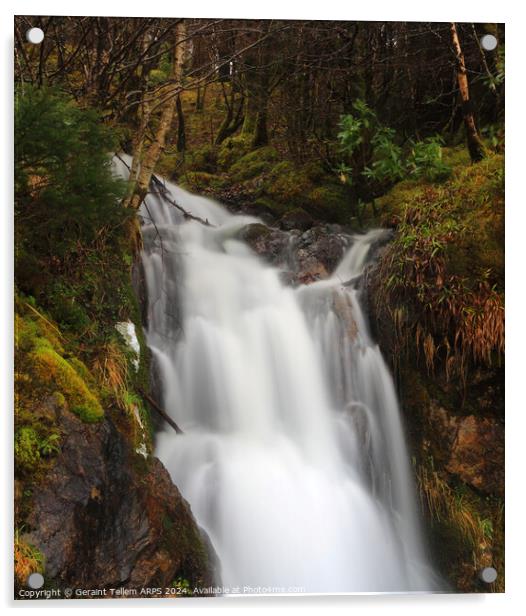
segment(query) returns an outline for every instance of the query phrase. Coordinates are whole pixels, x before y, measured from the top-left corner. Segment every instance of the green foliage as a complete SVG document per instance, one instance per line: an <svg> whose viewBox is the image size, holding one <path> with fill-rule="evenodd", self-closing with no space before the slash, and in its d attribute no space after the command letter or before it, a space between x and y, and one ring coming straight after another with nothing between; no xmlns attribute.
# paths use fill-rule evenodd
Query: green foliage
<svg viewBox="0 0 526 616"><path fill-rule="evenodd" d="M438 136L427 138L422 141L411 141L409 151L405 151L397 142L397 137L394 130L381 124L376 115L363 101L359 100L353 104L353 113L342 116L338 136L340 150L344 158L336 170L342 182L352 185L368 184L370 193L382 192L381 187L389 186L405 177L425 178L430 181L444 180L448 177L450 169L443 161L441 152L442 140Z"/></svg>
<svg viewBox="0 0 526 616"><path fill-rule="evenodd" d="M498 152L503 151L504 143L504 130L502 125L498 124L489 124L481 129L481 132L484 138L486 145L492 150Z"/></svg>
<svg viewBox="0 0 526 616"><path fill-rule="evenodd" d="M371 138L371 143L373 150L373 158L371 167L366 167L361 174L367 179L381 183L386 182L392 183L397 181L402 178L405 172L405 167L402 155L402 149L395 142L395 130L384 127L379 127Z"/></svg>
<svg viewBox="0 0 526 616"><path fill-rule="evenodd" d="M63 327L79 333L86 331L90 324L90 320L82 303L78 301L77 293L75 289L59 280L51 285L48 292L50 296L54 298L54 307L53 311L55 320Z"/></svg>
<svg viewBox="0 0 526 616"><path fill-rule="evenodd" d="M46 434L41 430L33 426L25 425L16 430L15 437L14 451L17 468L17 470L23 473L31 473L35 471L41 463L41 459L49 457L60 452L60 434L53 432Z"/></svg>
<svg viewBox="0 0 526 616"><path fill-rule="evenodd" d="M481 80L488 89L495 91L504 84L505 78L505 44L500 40L496 52L495 70L489 73L485 73L481 76Z"/></svg>
<svg viewBox="0 0 526 616"><path fill-rule="evenodd" d="M14 450L16 462L21 469L30 470L37 465L40 459L40 452L38 436L34 428L27 426L21 428L16 432Z"/></svg>
<svg viewBox="0 0 526 616"><path fill-rule="evenodd" d="M411 142L411 150L407 160L407 170L409 176L419 179L425 179L431 182L436 181L442 181L448 178L451 173L451 167L444 163L442 156L443 139L438 136L433 136L425 139L421 141Z"/></svg>
<svg viewBox="0 0 526 616"><path fill-rule="evenodd" d="M79 242L94 241L104 228L123 223L125 216L119 202L124 190L124 184L112 176L109 154L116 145L111 132L103 125L96 111L80 109L69 97L55 90L26 86L17 91L15 101L15 201L18 237L17 246L19 253L34 252L63 256Z"/></svg>
<svg viewBox="0 0 526 616"><path fill-rule="evenodd" d="M177 591L177 594L187 596L192 596L193 592L192 587L187 578L179 577L172 582L171 587Z"/></svg>
<svg viewBox="0 0 526 616"><path fill-rule="evenodd" d="M51 382L60 389L69 405L71 411L78 415L84 422L91 423L101 420L104 415L101 405L84 380L68 361L62 357L46 344L39 344L36 348L32 357L37 378L44 382Z"/></svg>

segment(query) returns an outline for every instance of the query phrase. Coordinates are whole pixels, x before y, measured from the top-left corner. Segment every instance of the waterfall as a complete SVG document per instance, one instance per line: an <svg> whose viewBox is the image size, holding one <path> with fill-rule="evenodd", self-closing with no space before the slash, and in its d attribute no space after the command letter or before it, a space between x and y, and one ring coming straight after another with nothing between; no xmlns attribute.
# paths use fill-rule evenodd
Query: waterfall
<svg viewBox="0 0 526 616"><path fill-rule="evenodd" d="M294 289L281 283L279 270L264 263L237 236L240 229L258 219L232 215L216 202L187 192L166 181L167 195L187 211L211 224L186 219L163 195L149 194L142 207L143 257L148 305L147 341L153 356L160 385L161 403L185 433L178 436L169 426L158 435L156 451L212 541L220 561L221 583L229 592L388 592L436 590L439 586L423 552L414 489L393 381L379 348L371 336L361 304L359 282L373 243L382 235L381 229L353 237L347 254L329 279ZM126 176L125 166L116 159L117 171Z"/></svg>

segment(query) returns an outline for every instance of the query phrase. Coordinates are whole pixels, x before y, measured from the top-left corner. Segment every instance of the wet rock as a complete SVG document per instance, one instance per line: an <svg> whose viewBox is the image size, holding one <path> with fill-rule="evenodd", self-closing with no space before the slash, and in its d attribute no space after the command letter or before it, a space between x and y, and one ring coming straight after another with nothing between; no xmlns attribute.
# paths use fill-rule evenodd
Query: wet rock
<svg viewBox="0 0 526 616"><path fill-rule="evenodd" d="M314 224L314 220L311 215L301 208L296 208L284 214L281 218L279 222L281 228L288 231L295 229L305 231L311 228Z"/></svg>
<svg viewBox="0 0 526 616"><path fill-rule="evenodd" d="M344 234L333 229L329 229L324 224L312 228L302 233L295 247L294 256L297 265L298 279L303 284L328 277L342 259L350 243L349 237Z"/></svg>
<svg viewBox="0 0 526 616"><path fill-rule="evenodd" d="M433 402L426 411L427 420L431 429L436 435L434 439L435 448L441 450L434 452L436 457L443 460L445 470L481 492L502 496L504 488L504 427L498 420L488 417L481 417L473 415L463 416L455 416Z"/></svg>
<svg viewBox="0 0 526 616"><path fill-rule="evenodd" d="M460 420L457 425L455 440L451 452L451 457L445 469L458 476L465 482L486 493L503 495L504 485L504 429L496 420L487 418L479 418L471 415Z"/></svg>
<svg viewBox="0 0 526 616"><path fill-rule="evenodd" d="M288 234L278 229L272 228L260 223L255 223L246 226L239 232L238 237L249 245L255 253L267 260L270 264L277 265L283 265L287 260L288 255L287 253L290 242Z"/></svg>
<svg viewBox="0 0 526 616"><path fill-rule="evenodd" d="M244 214L248 216L252 216L256 217L260 219L266 224L272 224L276 222L277 218L276 213L269 207L262 203L258 202L250 203L244 205L235 212Z"/></svg>
<svg viewBox="0 0 526 616"><path fill-rule="evenodd" d="M227 191L221 191L215 192L212 196L218 200L224 206L234 215L245 215L259 218L265 224L271 225L276 224L279 216L274 209L260 200L252 201L250 195L246 193L242 193L233 195Z"/></svg>
<svg viewBox="0 0 526 616"><path fill-rule="evenodd" d="M146 460L136 455L109 419L97 424L87 424L63 408L57 424L63 435L61 453L41 483L34 489L30 516L28 520L28 540L44 554L46 563L46 577L62 587L93 588L115 587L136 588L170 585L177 578L187 579L191 585L208 586L213 582L216 571L213 550L194 520L189 506L172 482L168 473L159 460L152 457Z"/></svg>
<svg viewBox="0 0 526 616"><path fill-rule="evenodd" d="M255 223L246 226L238 233L238 237L249 245L254 252L275 266L282 268L282 280L289 285L306 284L327 278L338 264L343 257L350 244L350 237L344 233L343 229L337 225L317 225L305 231L294 229L287 231L282 230L259 223Z"/></svg>

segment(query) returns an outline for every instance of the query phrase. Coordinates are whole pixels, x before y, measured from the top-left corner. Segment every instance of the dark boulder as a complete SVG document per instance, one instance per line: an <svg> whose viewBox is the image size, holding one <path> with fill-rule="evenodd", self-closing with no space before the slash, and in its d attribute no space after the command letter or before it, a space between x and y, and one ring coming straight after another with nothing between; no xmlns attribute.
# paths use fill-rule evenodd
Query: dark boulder
<svg viewBox="0 0 526 616"><path fill-rule="evenodd" d="M299 238L295 246L294 255L298 277L298 281L305 284L320 279L326 278L331 274L343 257L350 244L349 237L339 230L329 228L325 225L320 225L305 231Z"/></svg>
<svg viewBox="0 0 526 616"><path fill-rule="evenodd" d="M145 459L134 451L110 420L88 425L67 410L61 409L56 423L63 435L61 452L44 479L34 488L26 540L45 554L46 578L57 586L88 589L115 588L137 589L170 586L177 578L188 580L191 587L212 585L216 572L216 558L209 540L195 522L189 506L173 483L161 462L153 457Z"/></svg>
<svg viewBox="0 0 526 616"><path fill-rule="evenodd" d="M297 229L301 231L305 231L311 228L314 224L314 220L311 215L301 208L297 208L285 213L281 218L279 222L281 228L287 231Z"/></svg>
<svg viewBox="0 0 526 616"><path fill-rule="evenodd" d="M247 243L255 253L263 258L272 265L280 266L285 264L288 256L287 251L290 242L288 234L280 230L272 228L260 223L253 223L242 228L238 234L238 238Z"/></svg>

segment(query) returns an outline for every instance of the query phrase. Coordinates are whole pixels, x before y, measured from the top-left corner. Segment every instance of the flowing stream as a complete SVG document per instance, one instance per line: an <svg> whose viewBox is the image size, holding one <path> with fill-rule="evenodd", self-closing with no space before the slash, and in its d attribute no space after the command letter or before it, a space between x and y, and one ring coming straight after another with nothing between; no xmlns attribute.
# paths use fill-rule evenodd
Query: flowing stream
<svg viewBox="0 0 526 616"><path fill-rule="evenodd" d="M358 281L381 229L351 238L349 251L329 279L294 289L281 283L278 270L266 264L236 237L240 228L258 219L232 215L212 200L189 193L167 182L168 197L213 226L187 219L161 195L150 194L142 207L144 249L142 258L148 296L147 340L157 366L160 402L185 433L180 435L168 427L158 435L157 452L212 542L220 559L221 583L230 592L373 592L437 590L438 584L423 551L412 478L393 381L378 346L371 337L361 305ZM115 161L120 174L128 174L122 162Z"/></svg>

